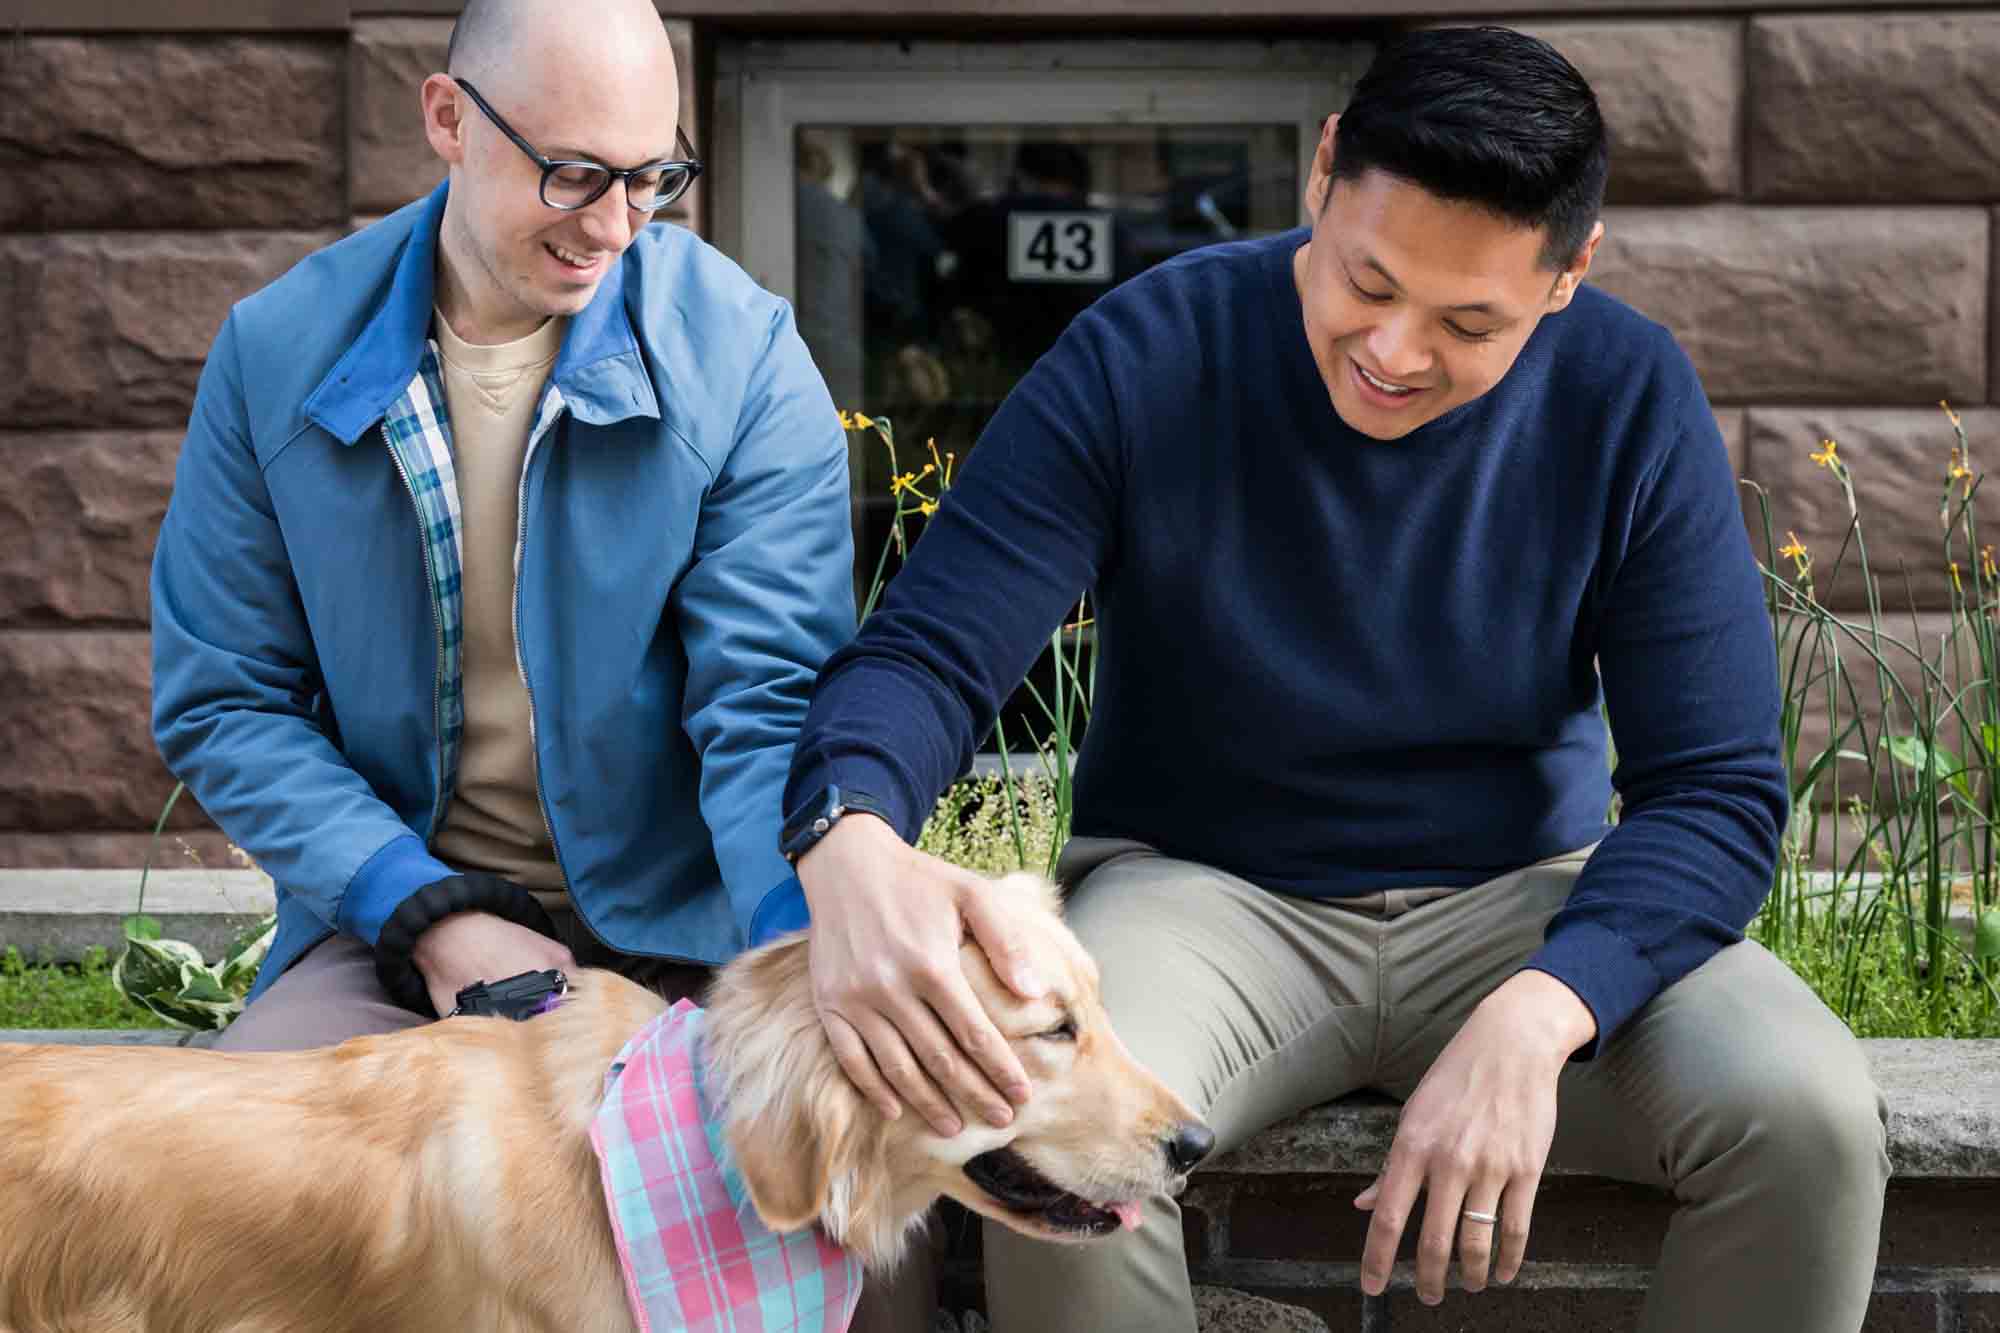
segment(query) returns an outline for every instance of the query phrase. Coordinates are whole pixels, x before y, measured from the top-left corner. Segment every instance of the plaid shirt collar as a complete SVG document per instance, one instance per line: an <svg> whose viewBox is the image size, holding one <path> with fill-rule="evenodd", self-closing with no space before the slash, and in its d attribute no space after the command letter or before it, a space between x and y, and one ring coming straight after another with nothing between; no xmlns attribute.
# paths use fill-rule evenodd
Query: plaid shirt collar
<svg viewBox="0 0 2000 1333"><path fill-rule="evenodd" d="M606 1076L605 1096L591 1130L632 1312L641 1333L835 1333L848 1327L859 1298L862 1276L859 1262L813 1226L789 1233L773 1233L758 1218L701 1085L702 1010L683 999L628 1041Z"/></svg>

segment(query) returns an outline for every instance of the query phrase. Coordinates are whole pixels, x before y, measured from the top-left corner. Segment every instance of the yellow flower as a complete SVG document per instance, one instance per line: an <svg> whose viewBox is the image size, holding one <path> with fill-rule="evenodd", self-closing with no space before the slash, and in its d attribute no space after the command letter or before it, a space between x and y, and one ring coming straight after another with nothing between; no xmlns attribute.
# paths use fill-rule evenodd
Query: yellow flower
<svg viewBox="0 0 2000 1333"><path fill-rule="evenodd" d="M1959 448L1952 447L1948 468L1948 480L1957 480L1971 477L1972 473L1965 465Z"/></svg>
<svg viewBox="0 0 2000 1333"><path fill-rule="evenodd" d="M937 510L938 506L936 502L926 500L918 506L918 512L925 517L933 515Z"/></svg>
<svg viewBox="0 0 2000 1333"><path fill-rule="evenodd" d="M1996 565L1993 545L1989 544L1982 548L1981 561L1983 574L1990 581L2000 578L2000 565Z"/></svg>
<svg viewBox="0 0 2000 1333"><path fill-rule="evenodd" d="M1955 591L1963 592L1960 576L1960 568L1958 562L1952 561L1950 565L1950 572Z"/></svg>
<svg viewBox="0 0 2000 1333"><path fill-rule="evenodd" d="M1835 467L1841 463L1837 455L1837 443L1831 439L1823 439L1822 444L1822 449L1811 453L1810 460L1823 467Z"/></svg>
<svg viewBox="0 0 2000 1333"><path fill-rule="evenodd" d="M1811 559L1807 549L1792 530L1788 530L1788 544L1779 548L1779 555L1793 560L1798 574L1802 577L1806 575L1810 569Z"/></svg>
<svg viewBox="0 0 2000 1333"><path fill-rule="evenodd" d="M875 421L862 412L856 411L853 415L854 428L859 429L868 429L875 426Z"/></svg>
<svg viewBox="0 0 2000 1333"><path fill-rule="evenodd" d="M1962 423L1960 418L1949 405L1948 401L1940 400L1939 405L1944 411L1954 428L1962 428Z"/></svg>

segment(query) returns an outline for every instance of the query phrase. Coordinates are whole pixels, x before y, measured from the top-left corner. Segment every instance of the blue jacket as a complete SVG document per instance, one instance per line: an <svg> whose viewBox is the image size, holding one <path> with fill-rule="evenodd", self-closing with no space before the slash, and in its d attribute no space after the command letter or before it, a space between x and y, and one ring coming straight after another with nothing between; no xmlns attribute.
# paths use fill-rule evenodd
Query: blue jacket
<svg viewBox="0 0 2000 1333"><path fill-rule="evenodd" d="M569 328L545 393L523 485L515 626L532 705L543 811L579 916L608 945L632 953L719 962L797 911L796 888L777 849L782 784L818 665L855 628L845 433L787 307L691 232L657 225L637 237ZM457 770L456 581L434 565L438 534L384 422L423 396L445 188L315 255L231 310L205 367L153 566L154 729L163 757L218 824L276 880L279 928L258 989L336 929L372 943L397 904L451 869L427 851Z"/></svg>

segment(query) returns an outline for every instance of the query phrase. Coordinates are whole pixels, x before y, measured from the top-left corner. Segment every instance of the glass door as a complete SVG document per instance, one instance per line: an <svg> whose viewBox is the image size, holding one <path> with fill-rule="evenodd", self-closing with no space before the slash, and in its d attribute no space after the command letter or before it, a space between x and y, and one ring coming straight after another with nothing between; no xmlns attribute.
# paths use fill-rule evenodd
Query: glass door
<svg viewBox="0 0 2000 1333"><path fill-rule="evenodd" d="M1285 230L1299 220L1298 126L1245 123L1234 125L801 125L794 133L794 276L799 325L838 402L893 419L900 439L921 449L930 438L962 458L1005 395L1078 313L1118 283L1190 247ZM857 458L858 545L869 553L880 548L893 504L886 450Z"/></svg>
<svg viewBox="0 0 2000 1333"><path fill-rule="evenodd" d="M1003 397L1080 311L1116 284L1192 247L1278 232L1303 222L1301 194L1322 118L1341 106L1370 53L1364 43L937 43L751 43L725 52L718 65L717 107L723 168L713 196L715 238L766 286L793 300L800 328L839 406L893 419L903 472L929 461L928 441L963 460ZM857 596L872 581L896 507L891 459L873 435L852 436ZM1038 709L1009 707L1009 739L1037 730Z"/></svg>

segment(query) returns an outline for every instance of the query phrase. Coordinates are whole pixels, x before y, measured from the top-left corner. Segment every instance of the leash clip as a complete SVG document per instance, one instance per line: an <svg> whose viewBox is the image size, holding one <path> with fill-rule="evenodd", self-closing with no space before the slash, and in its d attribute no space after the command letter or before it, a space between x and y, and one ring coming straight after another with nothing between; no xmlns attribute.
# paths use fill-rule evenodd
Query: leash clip
<svg viewBox="0 0 2000 1333"><path fill-rule="evenodd" d="M569 992L569 982L560 969L546 969L521 974L491 983L481 979L462 989L456 995L454 1008L444 1017L469 1016L494 1016L523 1021L555 1008Z"/></svg>

